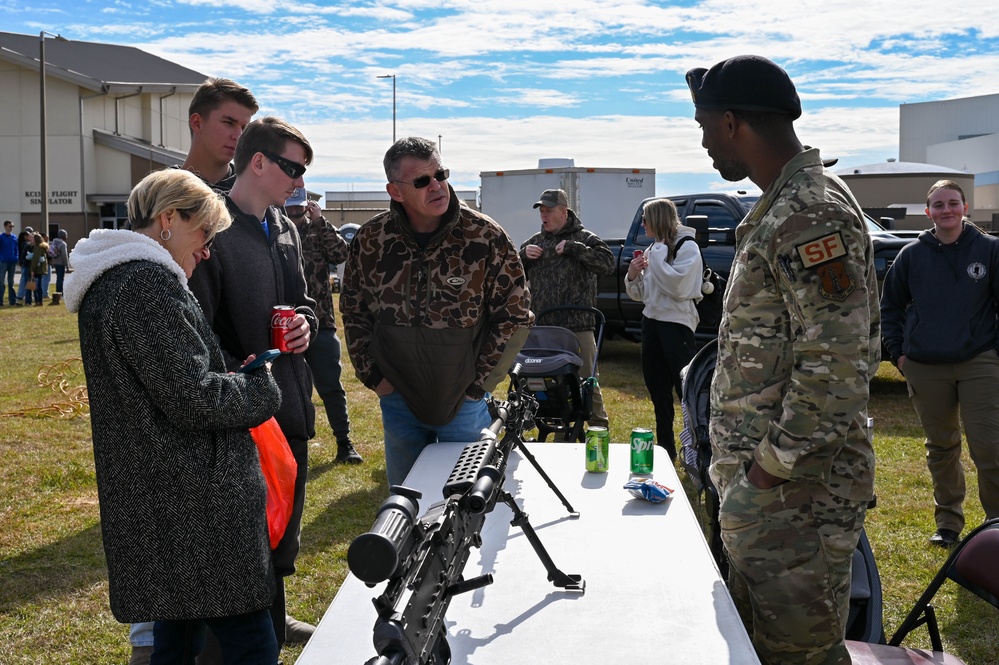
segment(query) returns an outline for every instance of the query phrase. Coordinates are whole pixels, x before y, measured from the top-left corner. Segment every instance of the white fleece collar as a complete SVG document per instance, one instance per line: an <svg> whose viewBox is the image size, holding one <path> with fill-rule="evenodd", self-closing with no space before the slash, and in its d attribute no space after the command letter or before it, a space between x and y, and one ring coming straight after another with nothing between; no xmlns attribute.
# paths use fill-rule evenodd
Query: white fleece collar
<svg viewBox="0 0 999 665"><path fill-rule="evenodd" d="M186 275L167 250L150 237L129 230L116 230L96 229L90 233L88 237L77 242L70 256L74 271L66 276L64 287L64 297L68 311L77 312L90 286L106 271L118 265L133 261L149 261L159 264L176 275L184 288L188 288Z"/></svg>

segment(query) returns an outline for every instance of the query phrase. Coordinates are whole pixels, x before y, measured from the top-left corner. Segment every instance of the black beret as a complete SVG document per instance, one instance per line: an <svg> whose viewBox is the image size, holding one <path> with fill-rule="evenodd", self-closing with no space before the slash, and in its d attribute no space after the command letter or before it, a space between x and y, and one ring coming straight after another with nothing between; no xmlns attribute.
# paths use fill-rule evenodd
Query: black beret
<svg viewBox="0 0 999 665"><path fill-rule="evenodd" d="M751 55L741 55L718 63L709 69L698 68L687 71L686 78L696 108L710 110L741 110L780 113L790 115L792 120L801 116L801 104L794 85L785 71L767 58Z"/></svg>

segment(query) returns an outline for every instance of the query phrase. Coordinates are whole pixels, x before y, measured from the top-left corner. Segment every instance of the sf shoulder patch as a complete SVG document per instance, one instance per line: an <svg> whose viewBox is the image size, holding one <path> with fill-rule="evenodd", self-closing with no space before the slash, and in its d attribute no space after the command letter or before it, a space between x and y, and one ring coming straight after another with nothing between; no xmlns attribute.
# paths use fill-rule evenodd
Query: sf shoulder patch
<svg viewBox="0 0 999 665"><path fill-rule="evenodd" d="M805 268L812 268L845 256L847 252L841 233L836 232L797 246L796 248Z"/></svg>

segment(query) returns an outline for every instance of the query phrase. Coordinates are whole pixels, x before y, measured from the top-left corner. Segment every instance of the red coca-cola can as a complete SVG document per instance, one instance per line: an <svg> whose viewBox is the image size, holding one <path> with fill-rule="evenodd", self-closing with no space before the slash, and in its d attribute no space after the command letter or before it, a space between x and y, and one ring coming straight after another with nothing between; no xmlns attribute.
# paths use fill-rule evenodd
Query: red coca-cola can
<svg viewBox="0 0 999 665"><path fill-rule="evenodd" d="M644 254L643 250L639 249L635 249L637 250L633 250L633 258L638 258Z"/></svg>
<svg viewBox="0 0 999 665"><path fill-rule="evenodd" d="M284 305L277 305L272 308L271 327L271 347L277 349L283 353L291 352L285 339L285 335L290 327L291 321L295 315L295 311L292 306Z"/></svg>

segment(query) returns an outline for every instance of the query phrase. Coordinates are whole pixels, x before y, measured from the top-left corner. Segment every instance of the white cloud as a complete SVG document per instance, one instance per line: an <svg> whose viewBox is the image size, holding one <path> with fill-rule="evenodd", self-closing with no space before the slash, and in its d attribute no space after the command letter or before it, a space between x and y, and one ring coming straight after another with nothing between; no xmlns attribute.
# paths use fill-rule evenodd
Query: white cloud
<svg viewBox="0 0 999 665"><path fill-rule="evenodd" d="M653 167L665 178L675 174L715 177L702 148L683 79L684 71L742 53L762 53L786 67L798 87L806 112L796 124L801 139L842 160L878 161L898 153L898 104L995 93L995 73L999 68L999 4L993 0L964 0L959 7L942 7L937 0L830 0L805 6L785 0L656 2L641 0L373 0L334 2L283 0L157 0L150 2L103 0L32 0L29 7L2 0L13 30L62 32L66 37L132 45L206 74L229 76L253 88L264 109L298 123L317 144L317 160L309 177L340 186L367 184L382 188L381 157L391 138L392 84L375 76L396 73L397 132L443 136L444 153L459 185L476 186L480 169L534 168L539 157L573 156L579 165Z"/></svg>

